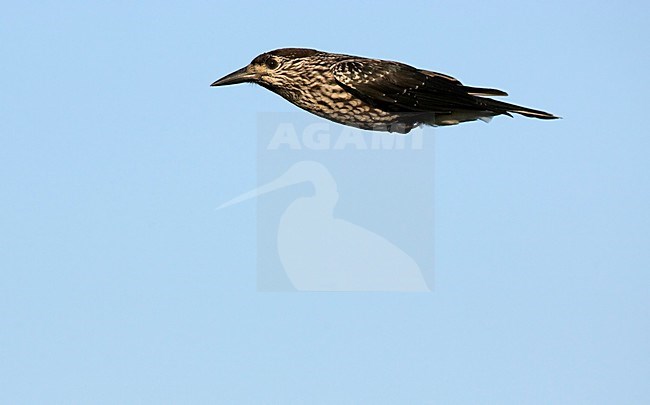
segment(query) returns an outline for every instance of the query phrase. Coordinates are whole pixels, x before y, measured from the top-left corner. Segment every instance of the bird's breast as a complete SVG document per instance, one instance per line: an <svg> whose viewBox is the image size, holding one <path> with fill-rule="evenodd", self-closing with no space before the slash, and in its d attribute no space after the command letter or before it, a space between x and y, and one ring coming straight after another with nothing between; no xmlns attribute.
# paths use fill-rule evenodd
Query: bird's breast
<svg viewBox="0 0 650 405"><path fill-rule="evenodd" d="M332 80L331 82L325 82L317 81L306 87L301 90L299 96L290 101L301 108L324 118L340 123L354 126L365 127L364 123L391 122L398 118L393 114L374 107L352 94Z"/></svg>

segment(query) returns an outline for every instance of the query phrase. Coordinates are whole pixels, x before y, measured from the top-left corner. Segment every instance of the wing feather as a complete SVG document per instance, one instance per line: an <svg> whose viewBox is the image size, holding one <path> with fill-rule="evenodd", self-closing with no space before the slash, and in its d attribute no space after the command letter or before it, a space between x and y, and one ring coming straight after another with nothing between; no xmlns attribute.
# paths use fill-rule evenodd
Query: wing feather
<svg viewBox="0 0 650 405"><path fill-rule="evenodd" d="M374 105L394 111L425 112L448 113L455 110L485 110L486 106L482 103L480 98L474 97L471 90L476 90L484 92L492 89L481 89L466 87L459 81L449 76L427 71L420 70L402 63L362 58L353 58L336 63L331 69L336 81L341 85L359 97ZM504 93L497 90L491 90L495 92Z"/></svg>

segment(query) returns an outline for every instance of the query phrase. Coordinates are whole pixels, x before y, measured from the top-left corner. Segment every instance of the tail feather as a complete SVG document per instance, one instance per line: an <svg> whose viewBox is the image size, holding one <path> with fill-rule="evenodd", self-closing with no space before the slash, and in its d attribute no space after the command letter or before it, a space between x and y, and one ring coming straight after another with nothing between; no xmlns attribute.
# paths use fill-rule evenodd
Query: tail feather
<svg viewBox="0 0 650 405"><path fill-rule="evenodd" d="M550 113L542 111L527 108L523 107L519 107L521 108L508 111L519 114L528 117L536 118L541 119L557 119L561 118Z"/></svg>
<svg viewBox="0 0 650 405"><path fill-rule="evenodd" d="M501 113L501 114L516 113L528 117L542 119L559 119L559 117L547 112L504 102L485 98L481 98L481 103L489 110Z"/></svg>
<svg viewBox="0 0 650 405"><path fill-rule="evenodd" d="M485 88L475 87L463 86L464 89L468 94L476 96L508 96L508 93L497 89Z"/></svg>

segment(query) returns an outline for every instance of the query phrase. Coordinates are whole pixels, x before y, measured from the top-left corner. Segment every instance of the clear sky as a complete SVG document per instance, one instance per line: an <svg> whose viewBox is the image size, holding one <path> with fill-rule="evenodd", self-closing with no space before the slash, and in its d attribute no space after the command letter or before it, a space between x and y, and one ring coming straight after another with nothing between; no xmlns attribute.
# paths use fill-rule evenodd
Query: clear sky
<svg viewBox="0 0 650 405"><path fill-rule="evenodd" d="M0 27L0 403L249 403L650 404L650 135L648 130L649 10L648 2L377 2L370 5L336 2L253 4L249 2L4 2ZM256 203L252 201L216 211L216 206L258 185L258 117L260 112L299 112L291 104L257 86L210 88L210 82L242 66L260 53L289 45L395 60L454 75L470 85L498 87L511 93L507 100L559 114L565 119L548 123L516 116L428 131L435 144L434 242L435 280L431 293L350 293L258 292ZM362 215L367 210L346 201Z"/></svg>

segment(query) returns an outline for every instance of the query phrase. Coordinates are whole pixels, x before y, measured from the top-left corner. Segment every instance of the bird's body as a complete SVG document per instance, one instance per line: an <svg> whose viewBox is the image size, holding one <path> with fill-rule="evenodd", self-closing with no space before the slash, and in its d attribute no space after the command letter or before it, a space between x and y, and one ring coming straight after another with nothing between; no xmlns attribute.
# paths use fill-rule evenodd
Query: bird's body
<svg viewBox="0 0 650 405"><path fill-rule="evenodd" d="M499 90L465 86L455 78L435 72L418 69L403 63L323 52L311 49L284 48L259 55L247 66L222 78L211 85L216 86L247 82L256 83L278 94L297 106L316 115L339 123L364 129L404 133L421 124L434 125L451 125L479 119L487 120L496 115L516 113L530 117L545 119L556 119L552 114L491 99L484 96L503 96L508 94Z"/></svg>

